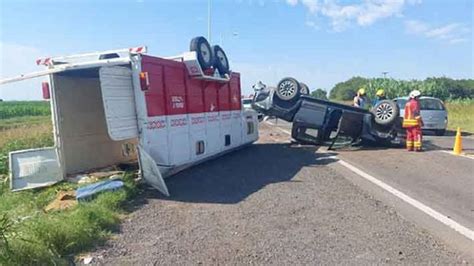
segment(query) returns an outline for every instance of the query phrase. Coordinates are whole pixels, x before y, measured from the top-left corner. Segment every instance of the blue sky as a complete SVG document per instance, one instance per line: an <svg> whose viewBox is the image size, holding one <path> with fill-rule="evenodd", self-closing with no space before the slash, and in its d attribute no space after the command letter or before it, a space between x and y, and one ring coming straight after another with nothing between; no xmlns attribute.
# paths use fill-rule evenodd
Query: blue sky
<svg viewBox="0 0 474 266"><path fill-rule="evenodd" d="M447 76L455 78L474 78L473 47L473 4L471 0L229 0L212 0L212 27L211 44L221 44L229 57L233 71L241 72L244 94L250 94L252 84L259 80L269 84L276 84L281 77L292 76L308 84L311 89L322 88L329 90L337 83L356 75L368 77L379 77L383 71L388 71L391 77L405 79L423 79L430 76ZM42 57L147 45L151 55L166 56L175 55L188 50L191 37L200 35L207 36L208 0L170 0L160 1L142 0L92 1L0 0L0 77L3 78L23 73L42 70L34 64L35 58ZM41 99L41 78L0 87L0 98L10 100Z"/></svg>

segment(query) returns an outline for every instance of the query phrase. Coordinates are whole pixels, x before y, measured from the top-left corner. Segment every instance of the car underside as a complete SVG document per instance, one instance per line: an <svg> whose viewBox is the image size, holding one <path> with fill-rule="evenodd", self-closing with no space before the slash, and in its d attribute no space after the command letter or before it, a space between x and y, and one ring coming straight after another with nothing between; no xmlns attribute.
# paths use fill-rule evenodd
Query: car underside
<svg viewBox="0 0 474 266"><path fill-rule="evenodd" d="M397 104L389 100L383 100L376 104L371 111L327 100L318 99L309 95L307 88L303 89L299 82L292 78L283 78L276 87L267 87L262 82L253 86L256 92L251 106L256 110L268 116L273 116L292 123L292 138L301 143L319 145L327 144L331 148L341 140L345 143L350 144L375 145L391 146L400 144L401 120Z"/></svg>

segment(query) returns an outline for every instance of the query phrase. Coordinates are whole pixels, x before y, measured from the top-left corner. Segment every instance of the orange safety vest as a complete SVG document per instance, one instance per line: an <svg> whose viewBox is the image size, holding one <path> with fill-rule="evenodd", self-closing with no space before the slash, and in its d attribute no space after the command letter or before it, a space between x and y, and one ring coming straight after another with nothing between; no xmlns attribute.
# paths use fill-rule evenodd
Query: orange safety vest
<svg viewBox="0 0 474 266"><path fill-rule="evenodd" d="M406 103L405 108L405 110L403 122L402 127L405 128L409 128L414 127L421 126L420 106L419 105L418 101L414 100L415 99L411 99Z"/></svg>

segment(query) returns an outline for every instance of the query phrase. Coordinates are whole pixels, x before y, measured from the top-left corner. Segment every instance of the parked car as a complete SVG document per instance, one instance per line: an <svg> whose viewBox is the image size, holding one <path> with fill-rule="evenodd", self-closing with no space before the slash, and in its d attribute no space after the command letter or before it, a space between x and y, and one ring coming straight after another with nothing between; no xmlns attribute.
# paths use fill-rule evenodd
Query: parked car
<svg viewBox="0 0 474 266"><path fill-rule="evenodd" d="M448 122L448 113L443 103L440 99L432 97L420 97L420 111L422 119L424 124L422 128L424 130L434 131L436 135L441 136L445 134ZM408 100L408 97L400 97L393 100L398 104L400 111L400 116L403 117L405 105Z"/></svg>

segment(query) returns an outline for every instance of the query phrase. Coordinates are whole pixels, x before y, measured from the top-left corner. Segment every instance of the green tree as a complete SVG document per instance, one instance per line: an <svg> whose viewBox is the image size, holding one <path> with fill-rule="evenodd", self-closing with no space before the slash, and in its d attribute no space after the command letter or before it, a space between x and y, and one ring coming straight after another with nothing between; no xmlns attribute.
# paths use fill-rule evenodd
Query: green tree
<svg viewBox="0 0 474 266"><path fill-rule="evenodd" d="M311 93L311 97L312 96L319 99L327 100L328 98L327 99L327 94L326 90L319 88L315 90L314 89Z"/></svg>
<svg viewBox="0 0 474 266"><path fill-rule="evenodd" d="M360 77L355 77L343 82L337 83L334 88L330 91L329 97L330 99L339 100L350 100L354 97L356 93L359 88L367 85L368 83L368 79Z"/></svg>

